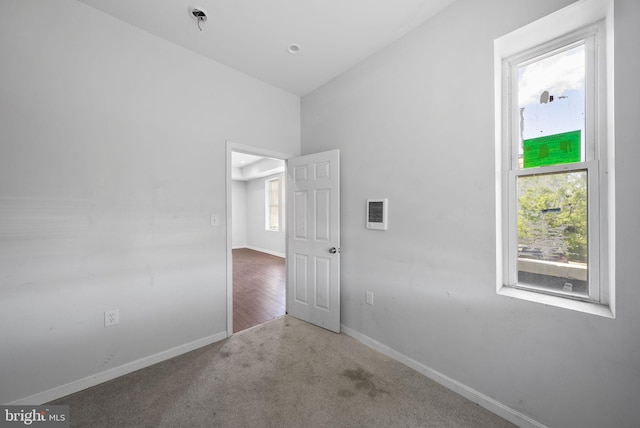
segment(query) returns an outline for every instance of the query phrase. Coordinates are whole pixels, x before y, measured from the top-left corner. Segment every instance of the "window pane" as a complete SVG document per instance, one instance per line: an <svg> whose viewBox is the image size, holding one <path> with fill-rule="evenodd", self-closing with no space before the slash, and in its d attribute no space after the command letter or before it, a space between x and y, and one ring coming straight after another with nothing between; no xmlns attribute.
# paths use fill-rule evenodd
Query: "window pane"
<svg viewBox="0 0 640 428"><path fill-rule="evenodd" d="M584 161L585 145L585 45L581 44L551 55L530 61L518 67L518 105L520 118L519 123L519 167L524 168Z"/></svg>
<svg viewBox="0 0 640 428"><path fill-rule="evenodd" d="M278 203L279 195L279 188L278 184L279 184L278 180L273 180L269 182L270 196L270 205L274 205Z"/></svg>
<svg viewBox="0 0 640 428"><path fill-rule="evenodd" d="M270 218L269 216L270 222L270 229L273 230L278 230L279 228L278 213L278 206L271 206L270 209Z"/></svg>
<svg viewBox="0 0 640 428"><path fill-rule="evenodd" d="M554 290L560 290L588 295L587 274L588 248L587 235L587 170L570 172L517 177L518 217L518 283L538 286Z"/></svg>
<svg viewBox="0 0 640 428"><path fill-rule="evenodd" d="M266 226L268 230L278 231L280 227L279 211L280 199L280 179L273 179L268 181L267 182L267 194L266 217L267 217Z"/></svg>

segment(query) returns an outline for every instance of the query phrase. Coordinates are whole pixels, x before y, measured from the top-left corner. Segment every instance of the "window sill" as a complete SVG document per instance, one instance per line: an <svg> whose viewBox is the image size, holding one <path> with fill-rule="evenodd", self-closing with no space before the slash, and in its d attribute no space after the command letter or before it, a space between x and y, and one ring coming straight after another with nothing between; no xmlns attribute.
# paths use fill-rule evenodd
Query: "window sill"
<svg viewBox="0 0 640 428"><path fill-rule="evenodd" d="M497 290L497 294L508 297L529 301L576 311L604 317L614 319L615 315L610 306L600 304L569 299L515 288L506 286L502 286Z"/></svg>

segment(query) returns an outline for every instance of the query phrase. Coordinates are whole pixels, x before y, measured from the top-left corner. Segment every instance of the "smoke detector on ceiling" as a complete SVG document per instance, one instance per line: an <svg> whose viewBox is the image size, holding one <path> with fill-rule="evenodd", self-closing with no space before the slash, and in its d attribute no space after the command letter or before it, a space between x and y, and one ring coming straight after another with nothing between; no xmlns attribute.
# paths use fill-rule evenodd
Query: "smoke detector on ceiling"
<svg viewBox="0 0 640 428"><path fill-rule="evenodd" d="M299 53L301 48L299 44L294 44L296 43L289 45L288 50L289 53L294 54L294 55Z"/></svg>

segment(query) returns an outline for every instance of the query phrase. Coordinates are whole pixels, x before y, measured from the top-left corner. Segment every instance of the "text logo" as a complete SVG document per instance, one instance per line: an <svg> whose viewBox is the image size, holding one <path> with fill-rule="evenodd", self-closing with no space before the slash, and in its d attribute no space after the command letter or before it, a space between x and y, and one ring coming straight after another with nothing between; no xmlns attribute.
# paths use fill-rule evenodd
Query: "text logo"
<svg viewBox="0 0 640 428"><path fill-rule="evenodd" d="M0 428L32 427L39 428L69 428L69 406L65 405L35 406L6 406L0 406Z"/></svg>

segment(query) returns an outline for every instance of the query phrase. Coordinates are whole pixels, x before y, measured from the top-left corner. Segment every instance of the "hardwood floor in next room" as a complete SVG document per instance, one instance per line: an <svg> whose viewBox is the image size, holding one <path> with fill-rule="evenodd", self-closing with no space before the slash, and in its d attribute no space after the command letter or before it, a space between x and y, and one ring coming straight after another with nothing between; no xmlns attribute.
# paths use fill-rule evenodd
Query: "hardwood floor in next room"
<svg viewBox="0 0 640 428"><path fill-rule="evenodd" d="M285 314L285 259L280 257L244 248L232 250L233 262L233 332L235 333L270 320Z"/></svg>

